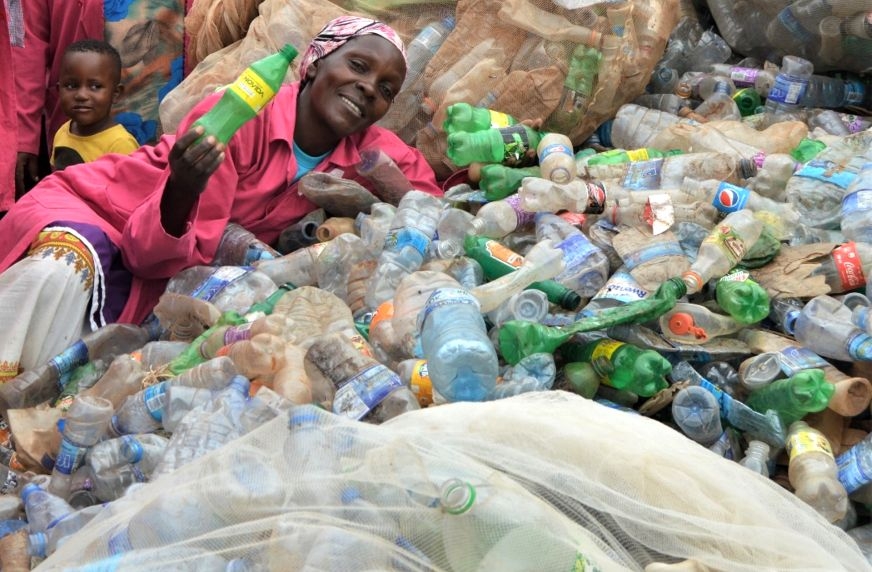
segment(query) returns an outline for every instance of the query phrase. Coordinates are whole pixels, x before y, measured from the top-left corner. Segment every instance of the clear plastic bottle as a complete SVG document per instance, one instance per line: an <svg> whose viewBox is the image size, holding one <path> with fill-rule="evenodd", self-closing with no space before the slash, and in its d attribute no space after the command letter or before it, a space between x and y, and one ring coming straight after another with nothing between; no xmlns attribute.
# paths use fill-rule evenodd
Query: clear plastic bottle
<svg viewBox="0 0 872 572"><path fill-rule="evenodd" d="M269 276L251 267L231 266L214 267L208 266L194 266L177 273L167 284L166 291L191 296L198 299L210 302L222 312L235 311L240 314L245 314L252 305L265 299L277 290L277 286Z"/></svg>
<svg viewBox="0 0 872 572"><path fill-rule="evenodd" d="M211 264L218 266L248 266L257 260L277 258L281 256L279 252L257 238L254 234L238 224L231 222L226 226Z"/></svg>
<svg viewBox="0 0 872 572"><path fill-rule="evenodd" d="M498 372L498 360L495 349L487 334L479 303L473 295L461 288L439 288L432 293L425 306L420 318L421 340L423 356L428 361L428 371L435 390L449 401L481 401L488 395L495 385Z"/></svg>
<svg viewBox="0 0 872 572"><path fill-rule="evenodd" d="M536 218L536 234L539 241L549 239L563 254L564 270L553 279L577 292L582 298L589 298L596 294L608 279L610 267L608 258L583 232L559 216L549 213L537 213Z"/></svg>
<svg viewBox="0 0 872 572"><path fill-rule="evenodd" d="M736 87L752 87L761 97L767 97L770 89L775 83L775 74L771 71L767 69L751 68L720 63L709 66L710 71L716 74L728 77L731 79Z"/></svg>
<svg viewBox="0 0 872 572"><path fill-rule="evenodd" d="M858 360L867 361L872 360L872 336L857 327L851 320L851 312L838 300L827 295L821 295L810 300L796 318L793 326L796 339L806 348L822 356L837 360L852 361Z"/></svg>
<svg viewBox="0 0 872 572"><path fill-rule="evenodd" d="M470 224L472 233L481 236L498 239L502 238L514 231L532 226L534 222L534 212L529 212L522 207L521 198L518 194L513 194L501 200L485 203L476 213Z"/></svg>
<svg viewBox="0 0 872 572"><path fill-rule="evenodd" d="M568 210L579 213L599 214L603 212L606 200L606 191L602 184L583 181L579 179L575 179L565 184L558 184L546 179L535 177L525 177L522 181L522 185L518 192L521 202L521 207L527 212L556 212L562 210Z"/></svg>
<svg viewBox="0 0 872 572"><path fill-rule="evenodd" d="M139 350L135 351L131 354L133 358L139 361L143 370L147 371L159 368L170 362L181 354L190 345L186 342L177 342L165 340L160 340L147 343Z"/></svg>
<svg viewBox="0 0 872 572"><path fill-rule="evenodd" d="M494 387L487 399L492 400L500 399L529 392L550 390L553 386L556 376L556 367L554 357L551 353L536 353L526 356L514 366L510 366L503 372L501 382Z"/></svg>
<svg viewBox="0 0 872 572"><path fill-rule="evenodd" d="M129 354L124 354L118 356L113 360L105 374L91 387L79 392L80 396L92 396L106 399L111 403L113 411L118 408L125 399L142 388L142 381L146 374L140 362Z"/></svg>
<svg viewBox="0 0 872 572"><path fill-rule="evenodd" d="M407 64L407 73L401 91L402 92L414 84L423 73L429 60L433 57L455 27L455 18L449 15L424 27L413 39L406 48Z"/></svg>
<svg viewBox="0 0 872 572"><path fill-rule="evenodd" d="M526 289L511 296L504 301L494 310L487 313L488 320L497 328L508 320L523 320L539 322L547 315L550 305L546 294L540 290Z"/></svg>
<svg viewBox="0 0 872 572"><path fill-rule="evenodd" d="M758 473L767 478L770 476L769 465L768 467L770 447L766 442L751 439L748 443L744 457L739 462L739 464L753 471Z"/></svg>
<svg viewBox="0 0 872 572"><path fill-rule="evenodd" d="M202 356L208 359L215 357L223 347L245 340L250 340L258 334L269 333L283 338L293 325L287 316L280 314L271 314L258 318L254 321L232 326L223 326L213 330L200 345L200 352Z"/></svg>
<svg viewBox="0 0 872 572"><path fill-rule="evenodd" d="M672 310L662 315L659 319L660 330L667 339L682 343L695 344L703 344L717 337L730 335L746 326L738 322L729 316L715 313L703 306L697 304L677 303Z"/></svg>
<svg viewBox="0 0 872 572"><path fill-rule="evenodd" d="M811 506L830 522L835 522L846 514L848 501L846 489L838 480L839 470L833 457L832 448L825 436L802 421L797 421L790 425L787 441L787 450L789 457L788 477L796 496Z"/></svg>
<svg viewBox="0 0 872 572"><path fill-rule="evenodd" d="M673 420L689 438L705 446L709 446L716 442L723 432L720 417L720 408L717 400L714 395L702 387L696 386L689 386L682 389L674 396L671 407Z"/></svg>
<svg viewBox="0 0 872 572"><path fill-rule="evenodd" d="M594 47L578 44L574 49L569 59L567 73L560 99L555 109L543 124L544 129L561 133L569 133L580 122L590 103L597 80L598 72L603 59L602 53Z"/></svg>
<svg viewBox="0 0 872 572"><path fill-rule="evenodd" d="M538 145L537 152L541 173L541 177L559 183L567 183L577 176L572 143L568 136L558 133L548 133L543 136Z"/></svg>
<svg viewBox="0 0 872 572"><path fill-rule="evenodd" d="M420 191L414 190L406 194L400 202L385 241L384 249L379 257L378 265L370 283L365 300L368 307L375 309L380 304L393 296L395 289L402 277L419 268L428 252L431 239L435 232L442 209L441 199Z"/></svg>
<svg viewBox="0 0 872 572"><path fill-rule="evenodd" d="M862 242L868 244L872 243L872 150L868 150L864 156L865 161L859 173L848 186L841 203L841 230L846 239L850 241Z"/></svg>
<svg viewBox="0 0 872 572"><path fill-rule="evenodd" d="M463 254L463 244L466 234L472 231L472 222L474 215L462 209L447 206L443 211L438 222L435 239L431 244L431 253L439 258L452 259Z"/></svg>
<svg viewBox="0 0 872 572"><path fill-rule="evenodd" d="M242 340L225 347L226 355L231 358L241 374L250 379L255 379L273 374L282 368L285 364L284 352L286 341L280 337L269 333L255 334L250 340Z"/></svg>
<svg viewBox="0 0 872 572"><path fill-rule="evenodd" d="M233 376L237 375L239 371L231 358L227 356L218 356L196 365L186 370L175 377L167 380L170 385L177 386L185 386L197 388L204 388L213 390L222 389L228 385Z"/></svg>
<svg viewBox="0 0 872 572"><path fill-rule="evenodd" d="M611 128L611 142L616 148L632 149L652 147L651 143L658 134L667 127L683 121L681 117L672 113L648 108L633 103L622 105L618 110Z"/></svg>
<svg viewBox="0 0 872 572"><path fill-rule="evenodd" d="M106 434L114 409L112 402L100 397L86 395L75 397L64 420L60 448L53 469L48 491L64 499L69 496L72 473L83 464L88 450Z"/></svg>
<svg viewBox="0 0 872 572"><path fill-rule="evenodd" d="M21 490L21 496L24 506L30 532L45 532L53 523L67 515L74 513L75 509L62 498L43 489L36 484L30 483Z"/></svg>
<svg viewBox="0 0 872 572"><path fill-rule="evenodd" d="M850 106L863 106L867 97L865 85L858 79L844 79L835 77L813 74L808 81L808 87L800 103L803 107L812 108L820 108L835 109Z"/></svg>
<svg viewBox="0 0 872 572"><path fill-rule="evenodd" d="M148 433L139 435L126 435L122 437L103 441L93 446L89 451L86 457L86 463L97 477L114 469L127 464L139 464L145 474L149 474L161 458L168 443L167 439L156 434Z"/></svg>
<svg viewBox="0 0 872 572"><path fill-rule="evenodd" d="M731 213L721 222L703 242L696 260L688 271L683 274L682 278L687 286L689 294L700 291L703 285L711 279L723 276L738 263L747 251L757 241L762 231L763 225L748 208Z"/></svg>
<svg viewBox="0 0 872 572"><path fill-rule="evenodd" d="M103 510L104 506L98 505L75 511L62 517L59 521L52 525L44 532L34 532L28 536L28 551L31 556L38 558L45 558L55 552L59 547L99 513Z"/></svg>
<svg viewBox="0 0 872 572"><path fill-rule="evenodd" d="M111 434L116 437L129 434L149 433L161 427L162 412L166 401L166 390L169 382L161 382L150 386L128 397L116 412L111 421Z"/></svg>
<svg viewBox="0 0 872 572"><path fill-rule="evenodd" d="M801 102L806 92L814 67L812 63L800 57L788 55L783 58L780 70L766 100L765 107L766 120L769 124L777 122L795 119L801 108ZM773 24L778 21L774 19Z"/></svg>
<svg viewBox="0 0 872 572"><path fill-rule="evenodd" d="M418 318L426 303L433 291L441 287L457 287L458 283L450 276L443 272L426 271L420 270L408 275L401 280L398 286L393 299L393 315L389 320L391 333L398 345L397 350L407 358L418 354ZM373 326L371 324L371 337L374 333L376 339L381 340L380 335L372 331ZM372 338L374 346L377 340Z"/></svg>
<svg viewBox="0 0 872 572"><path fill-rule="evenodd" d="M854 493L872 481L872 434L868 434L865 438L840 454L836 459L838 467L838 478L849 494Z"/></svg>
<svg viewBox="0 0 872 572"><path fill-rule="evenodd" d="M254 268L272 279L275 285L290 283L297 287L312 285L316 284L315 270L318 256L326 247L327 243L315 243L310 246L297 250L279 258L259 261L254 264Z"/></svg>
<svg viewBox="0 0 872 572"><path fill-rule="evenodd" d="M713 93L702 102L694 111L708 120L741 120L741 115L737 105L731 96L729 85L726 81L718 81L715 86Z"/></svg>
<svg viewBox="0 0 872 572"><path fill-rule="evenodd" d="M389 155L381 149L365 149L360 152L361 161L355 168L358 173L369 180L375 188L375 193L381 200L393 205L397 204L405 193L414 188L404 173Z"/></svg>
<svg viewBox="0 0 872 572"><path fill-rule="evenodd" d="M698 200L708 201L723 214L728 214L743 209L749 209L755 212L764 211L776 214L787 224L791 225L799 222L800 215L791 204L779 202L766 198L747 188L715 180L700 180L685 178L681 185L681 190Z"/></svg>

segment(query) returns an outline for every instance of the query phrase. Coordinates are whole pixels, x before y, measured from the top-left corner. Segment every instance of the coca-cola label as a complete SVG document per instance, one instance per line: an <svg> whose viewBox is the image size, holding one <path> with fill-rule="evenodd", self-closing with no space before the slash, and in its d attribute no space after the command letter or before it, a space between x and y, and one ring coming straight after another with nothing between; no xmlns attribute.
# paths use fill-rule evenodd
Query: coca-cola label
<svg viewBox="0 0 872 572"><path fill-rule="evenodd" d="M858 253L854 242L849 242L835 249L832 254L835 267L838 273L843 289L847 291L860 287L866 284L866 279L863 271L862 262Z"/></svg>
<svg viewBox="0 0 872 572"><path fill-rule="evenodd" d="M337 389L333 402L333 410L335 414L358 420L364 417L393 391L403 386L402 381L397 374L382 364L377 363L353 376Z"/></svg>
<svg viewBox="0 0 872 572"><path fill-rule="evenodd" d="M589 214L600 214L604 211L606 199L606 192L604 187L599 183L587 183L588 197L587 205L584 210L584 213Z"/></svg>
<svg viewBox="0 0 872 572"><path fill-rule="evenodd" d="M745 208L748 202L750 195L750 190L745 188L728 183L722 182L718 187L711 204L720 212L725 213L731 213Z"/></svg>

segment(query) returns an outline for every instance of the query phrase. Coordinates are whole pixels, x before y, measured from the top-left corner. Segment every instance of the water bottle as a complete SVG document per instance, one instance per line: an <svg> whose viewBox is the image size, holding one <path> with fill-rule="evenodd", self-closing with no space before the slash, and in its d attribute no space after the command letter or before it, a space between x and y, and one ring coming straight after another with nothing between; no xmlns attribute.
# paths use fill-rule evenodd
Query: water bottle
<svg viewBox="0 0 872 572"><path fill-rule="evenodd" d="M290 283L297 287L312 285L317 283L315 272L318 256L327 247L327 243L317 243L294 251L284 256L275 259L258 261L254 263L254 268L271 279L275 285Z"/></svg>
<svg viewBox="0 0 872 572"><path fill-rule="evenodd" d="M839 478L840 470L833 456L832 448L825 436L802 421L795 421L790 427L786 446L789 457L788 478L796 496L808 504L823 516L829 522L833 522L843 517L847 510L848 499L846 490Z"/></svg>
<svg viewBox="0 0 872 572"><path fill-rule="evenodd" d="M766 442L751 439L748 443L744 457L739 462L739 464L767 478L770 476L769 467L769 457L770 447Z"/></svg>
<svg viewBox="0 0 872 572"><path fill-rule="evenodd" d="M69 497L72 473L83 464L88 450L106 434L113 411L112 403L103 398L90 396L77 396L67 412L61 433L61 444L54 466L48 491L62 498Z"/></svg>
<svg viewBox="0 0 872 572"><path fill-rule="evenodd" d="M741 114L737 105L731 96L731 92L728 83L724 81L718 81L715 86L714 91L709 97L705 98L701 104L693 111L710 121L717 120L741 120Z"/></svg>
<svg viewBox="0 0 872 572"><path fill-rule="evenodd" d="M518 124L502 128L493 128L476 132L456 132L448 135L446 155L455 165L462 167L474 162L491 163L501 163L511 166L520 165L527 157L529 153L534 153L542 137L541 133L523 124Z"/></svg>
<svg viewBox="0 0 872 572"><path fill-rule="evenodd" d="M748 250L757 240L762 232L763 224L753 216L752 210L743 209L731 213L721 221L707 238L703 241L696 259L691 266L689 270L682 274L682 278L687 286L689 294L699 292L704 284L713 278L724 276L739 262Z"/></svg>
<svg viewBox="0 0 872 572"><path fill-rule="evenodd" d="M429 60L433 57L455 27L455 18L449 15L424 27L413 39L406 48L407 72L404 82L400 91L403 92L415 83L423 73Z"/></svg>
<svg viewBox="0 0 872 572"><path fill-rule="evenodd" d="M507 368L503 373L501 382L495 386L488 397L488 400L502 399L523 393L548 390L552 388L556 375L556 368L554 357L551 353L536 353L526 356L516 364Z"/></svg>
<svg viewBox="0 0 872 572"><path fill-rule="evenodd" d="M844 79L815 74L809 77L807 89L800 103L805 108L820 108L835 109L850 106L864 106L867 95L864 83L858 79Z"/></svg>
<svg viewBox="0 0 872 572"><path fill-rule="evenodd" d="M193 127L202 126L205 130L204 135L212 135L219 141L226 144L239 128L246 122L254 117L277 93L291 63L299 53L291 44L285 44L277 54L273 54L253 63L226 89L217 103L194 123Z"/></svg>
<svg viewBox="0 0 872 572"><path fill-rule="evenodd" d="M659 319L659 326L665 338L677 342L689 344L703 344L721 336L729 336L746 326L728 316L715 313L700 305L687 303L676 303L673 309L662 315Z"/></svg>
<svg viewBox="0 0 872 572"><path fill-rule="evenodd" d="M80 391L79 396L90 396L102 398L108 400L111 404L113 411L119 407L127 397L142 389L142 381L146 374L141 364L131 354L122 354L113 359L105 374L91 387Z"/></svg>
<svg viewBox="0 0 872 572"><path fill-rule="evenodd" d="M226 356L218 356L196 365L166 381L172 386L184 386L217 390L225 388L229 383L233 376L237 375L239 371L232 359Z"/></svg>
<svg viewBox="0 0 872 572"><path fill-rule="evenodd" d="M752 392L746 401L747 405L753 409L762 413L771 410L776 410L786 426L810 413L825 410L835 391L835 386L825 381L823 369L809 369L797 373L789 378L777 380Z"/></svg>
<svg viewBox="0 0 872 572"><path fill-rule="evenodd" d="M689 262L675 234L670 230L654 235L650 229L642 229L634 227L621 227L620 232L613 238L612 243L623 263L632 276L645 290L654 291L665 281L679 275L690 267Z"/></svg>
<svg viewBox="0 0 872 572"><path fill-rule="evenodd" d="M668 385L665 377L671 370L671 364L656 351L643 349L630 344L606 338L581 344L566 344L560 349L565 361L590 363L598 374L602 377L602 382L617 389L627 390L644 397L653 395Z"/></svg>
<svg viewBox="0 0 872 572"><path fill-rule="evenodd" d="M516 293L505 300L494 310L487 312L487 318L496 328L510 320L525 320L535 322L539 322L547 315L550 305L546 294L539 290L527 289Z"/></svg>
<svg viewBox="0 0 872 572"><path fill-rule="evenodd" d="M66 541L102 511L104 507L101 504L68 513L45 531L32 532L28 537L28 552L32 557L45 558L53 553Z"/></svg>
<svg viewBox="0 0 872 572"><path fill-rule="evenodd" d="M235 364L241 375L253 380L274 374L285 365L285 350L286 340L278 336L267 333L254 335L250 340L242 340L225 347L223 351Z"/></svg>
<svg viewBox="0 0 872 572"><path fill-rule="evenodd" d="M369 308L373 309L383 302L392 297L397 286L402 277L419 268L428 252L430 243L436 229L442 209L441 199L420 191L414 190L405 194L398 206L397 211L385 240L384 248L379 257L377 267L369 286L365 300Z"/></svg>
<svg viewBox="0 0 872 572"><path fill-rule="evenodd" d="M724 76L729 77L737 88L752 88L760 96L767 97L770 89L775 83L776 75L768 69L752 68L720 63L711 65L709 69L712 73Z"/></svg>
<svg viewBox="0 0 872 572"><path fill-rule="evenodd" d="M576 178L565 184L556 183L547 179L536 177L525 177L518 192L521 202L521 207L528 212L557 212L561 210L567 210L578 213L601 214L604 210L606 199L606 190L601 183L586 182Z"/></svg>
<svg viewBox="0 0 872 572"><path fill-rule="evenodd" d="M260 240L251 232L236 223L230 222L225 228L213 259L212 264L218 266L248 266L258 260L265 259L272 259L281 256L279 252Z"/></svg>
<svg viewBox="0 0 872 572"><path fill-rule="evenodd" d="M866 243L872 243L872 151L867 151L864 157L865 161L859 173L848 186L841 203L841 231L847 240Z"/></svg>
<svg viewBox="0 0 872 572"><path fill-rule="evenodd" d="M21 496L24 506L30 532L44 532L66 515L73 514L76 510L63 499L41 488L33 482L22 488Z"/></svg>
<svg viewBox="0 0 872 572"><path fill-rule="evenodd" d="M699 371L701 375L722 390L731 396L738 398L741 393L741 388L739 380L738 371L729 363L725 361L711 361L699 367Z"/></svg>
<svg viewBox="0 0 872 572"><path fill-rule="evenodd" d="M838 478L849 494L854 493L872 481L872 433L836 457L838 468Z"/></svg>
<svg viewBox="0 0 872 572"><path fill-rule="evenodd" d="M743 270L736 270L724 276L717 281L715 289L715 296L718 306L738 322L745 325L759 322L768 316L770 308L770 302L768 293L762 286L750 278L750 274Z"/></svg>
<svg viewBox="0 0 872 572"><path fill-rule="evenodd" d="M656 109L651 109L632 103L622 105L618 110L611 128L611 141L616 148L631 149L650 147L655 137L666 128L677 123L689 121L674 114Z"/></svg>
<svg viewBox="0 0 872 572"><path fill-rule="evenodd" d="M745 392L748 393L766 386L782 375L780 363L779 354L775 352L764 352L752 356L743 360L738 369L739 380Z"/></svg>
<svg viewBox="0 0 872 572"><path fill-rule="evenodd" d="M861 360L866 361L872 360L872 337L850 321L851 312L838 300L825 294L814 298L805 305L793 324L795 337L804 347L824 357L847 361ZM841 320L837 314L840 310L844 310Z"/></svg>
<svg viewBox="0 0 872 572"><path fill-rule="evenodd" d="M472 231L472 223L474 216L467 211L452 207L445 207L437 225L435 238L431 243L431 254L439 258L452 259L463 254L463 244L466 234Z"/></svg>
<svg viewBox="0 0 872 572"><path fill-rule="evenodd" d="M559 216L549 213L537 213L536 218L536 233L538 241L550 239L563 254L564 270L553 279L572 289L584 298L590 298L602 288L609 276L610 267L608 258L597 246L592 243L584 233Z"/></svg>
<svg viewBox="0 0 872 572"><path fill-rule="evenodd" d="M167 382L160 382L146 388L127 398L111 419L110 430L116 437L128 434L150 433L161 427L162 414L166 399Z"/></svg>
<svg viewBox="0 0 872 572"><path fill-rule="evenodd" d="M139 361L144 371L157 369L167 364L180 355L190 345L186 342L177 342L165 340L160 340L145 344L140 350L135 351L130 354L134 359Z"/></svg>
<svg viewBox="0 0 872 572"><path fill-rule="evenodd" d="M234 311L240 314L245 314L251 306L264 300L277 291L277 286L269 276L251 267L231 266L214 267L210 266L193 266L179 272L167 283L166 292L185 295L211 303L222 312Z"/></svg>
<svg viewBox="0 0 872 572"><path fill-rule="evenodd" d="M459 288L439 288L432 293L419 317L422 353L428 364L428 370L434 389L448 401L482 401L495 386L498 373L498 360L495 348L488 337L478 301L466 290Z"/></svg>
<svg viewBox="0 0 872 572"><path fill-rule="evenodd" d="M673 420L688 437L704 446L709 446L719 439L723 431L720 419L720 410L717 399L707 390L698 386L688 386L681 390L674 396L671 407Z"/></svg>
<svg viewBox="0 0 872 572"><path fill-rule="evenodd" d="M476 107L464 102L459 102L446 107L446 118L443 124L443 130L448 134L459 132L475 132L495 128L507 127L519 123L516 119L510 115L482 107Z"/></svg>
<svg viewBox="0 0 872 572"><path fill-rule="evenodd" d="M501 200L485 203L476 213L470 224L472 233L489 238L500 239L517 230L533 226L535 214L524 209L521 204L521 197L517 194L513 194Z"/></svg>
<svg viewBox="0 0 872 572"><path fill-rule="evenodd" d="M137 465L143 473L150 474L161 458L168 443L167 439L156 434L148 433L139 435L127 435L117 438L103 441L93 446L86 457L86 462L93 472L94 476L98 477L124 465Z"/></svg>
<svg viewBox="0 0 872 572"><path fill-rule="evenodd" d="M783 58L780 70L766 100L764 112L769 123L777 122L794 119L801 108L801 101L807 89L809 80L813 71L813 64L807 60L797 56L788 55Z"/></svg>
<svg viewBox="0 0 872 572"><path fill-rule="evenodd" d="M568 136L559 133L546 133L540 141L537 147L537 155L539 162L541 177L559 183L567 183L576 177L577 172L572 143Z"/></svg>

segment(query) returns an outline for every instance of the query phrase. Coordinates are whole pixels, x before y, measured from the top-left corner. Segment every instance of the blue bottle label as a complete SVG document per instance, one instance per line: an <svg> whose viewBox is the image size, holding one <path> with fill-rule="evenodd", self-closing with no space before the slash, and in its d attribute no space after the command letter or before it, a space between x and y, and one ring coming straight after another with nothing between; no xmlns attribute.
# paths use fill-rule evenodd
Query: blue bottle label
<svg viewBox="0 0 872 572"><path fill-rule="evenodd" d="M122 437L122 456L126 459L128 463L134 464L139 462L142 459L144 452L142 445L137 439L130 435L126 435Z"/></svg>
<svg viewBox="0 0 872 572"><path fill-rule="evenodd" d="M859 212L869 211L872 210L872 190L860 190L849 194L843 198L841 208L841 213L843 217Z"/></svg>
<svg viewBox="0 0 872 572"><path fill-rule="evenodd" d="M782 24L799 43L807 44L812 42L816 39L816 35L809 31L802 25L793 12L790 6L789 6L780 11L777 17L778 21Z"/></svg>
<svg viewBox="0 0 872 572"><path fill-rule="evenodd" d="M604 298L617 300L626 303L637 301L646 298L650 293L646 290L627 272L619 270L612 275L602 289L593 296L593 299L599 299Z"/></svg>
<svg viewBox="0 0 872 572"><path fill-rule="evenodd" d="M633 190L654 190L660 188L661 175L663 162L663 158L657 158L651 160L634 162L628 163L626 174L621 184L626 188Z"/></svg>
<svg viewBox="0 0 872 572"><path fill-rule="evenodd" d="M548 156L555 154L563 154L573 156L573 152L571 148L561 143L552 143L552 144L544 146L538 154L538 158L540 163L544 161Z"/></svg>
<svg viewBox="0 0 872 572"><path fill-rule="evenodd" d="M834 185L844 190L852 183L857 176L856 172L846 170L842 166L830 161L818 159L813 159L800 169L794 176L818 181L822 183Z"/></svg>
<svg viewBox="0 0 872 572"><path fill-rule="evenodd" d="M785 74L778 74L773 85L768 94L768 99L780 103L788 105L795 105L801 100L807 89L809 79Z"/></svg>
<svg viewBox="0 0 872 572"><path fill-rule="evenodd" d="M60 354L50 360L49 365L57 372L59 388L63 390L73 370L77 367L86 364L89 360L89 352L87 346L84 341L79 340L65 350Z"/></svg>
<svg viewBox="0 0 872 572"><path fill-rule="evenodd" d="M394 251L398 251L407 246L411 247L418 251L422 257L426 256L430 243L430 237L416 228L405 228L393 229L388 232L385 239L385 250Z"/></svg>
<svg viewBox="0 0 872 572"><path fill-rule="evenodd" d="M556 245L563 253L563 258L565 270L554 279L559 281L568 276L574 275L578 270L584 266L590 256L599 250L583 235L577 234L569 237Z"/></svg>
<svg viewBox="0 0 872 572"><path fill-rule="evenodd" d="M850 106L858 106L862 104L865 98L866 93L866 89L863 83L857 80L847 80L844 85L845 89L844 93L845 101L845 105Z"/></svg>
<svg viewBox="0 0 872 572"><path fill-rule="evenodd" d="M166 383L162 382L148 387L144 391L144 401L147 409L152 418L161 423L163 411L166 401Z"/></svg>
<svg viewBox="0 0 872 572"><path fill-rule="evenodd" d="M862 447L856 445L836 458L838 468L838 479L845 488L848 494L851 494L872 480L872 475L866 474L863 470L861 460L859 456L866 452Z"/></svg>
<svg viewBox="0 0 872 572"><path fill-rule="evenodd" d="M206 301L210 301L216 296L228 285L250 272L252 268L241 266L224 266L218 268L207 278L191 292L190 296Z"/></svg>
<svg viewBox="0 0 872 572"><path fill-rule="evenodd" d="M780 350L779 361L782 371L789 377L801 371L809 369L821 369L829 366L830 364L817 354L806 348L798 346L791 346Z"/></svg>
<svg viewBox="0 0 872 572"><path fill-rule="evenodd" d="M83 464L87 452L90 448L78 446L65 438L62 438L60 448L57 456L55 460L54 469L65 475L70 475Z"/></svg>
<svg viewBox="0 0 872 572"><path fill-rule="evenodd" d="M724 182L720 183L711 204L721 213L731 213L745 208L750 196L750 190L730 183Z"/></svg>
<svg viewBox="0 0 872 572"><path fill-rule="evenodd" d="M397 374L382 364L375 364L352 377L337 389L333 402L333 410L335 414L358 420L365 416L392 392L403 385L402 381Z"/></svg>
<svg viewBox="0 0 872 572"><path fill-rule="evenodd" d="M849 339L846 345L846 351L853 359L860 360L868 359L869 356L872 355L872 338L864 332L859 332Z"/></svg>
<svg viewBox="0 0 872 572"><path fill-rule="evenodd" d="M674 256L685 256L680 244L676 241L675 240L655 242L635 252L624 255L622 260L630 271L648 262L662 258Z"/></svg>

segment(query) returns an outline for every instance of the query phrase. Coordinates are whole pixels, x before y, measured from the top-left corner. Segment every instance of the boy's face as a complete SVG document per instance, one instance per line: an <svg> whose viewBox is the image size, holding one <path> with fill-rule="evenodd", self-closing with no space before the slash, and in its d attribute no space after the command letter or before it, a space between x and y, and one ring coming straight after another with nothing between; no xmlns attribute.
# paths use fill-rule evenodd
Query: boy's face
<svg viewBox="0 0 872 572"><path fill-rule="evenodd" d="M97 133L112 125L111 107L121 93L122 88L114 68L114 61L110 55L92 52L70 52L64 56L58 83L61 108L65 115L73 121L72 129L74 134L85 136Z"/></svg>

